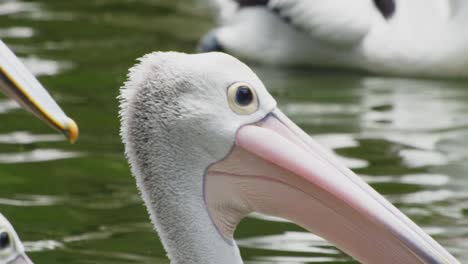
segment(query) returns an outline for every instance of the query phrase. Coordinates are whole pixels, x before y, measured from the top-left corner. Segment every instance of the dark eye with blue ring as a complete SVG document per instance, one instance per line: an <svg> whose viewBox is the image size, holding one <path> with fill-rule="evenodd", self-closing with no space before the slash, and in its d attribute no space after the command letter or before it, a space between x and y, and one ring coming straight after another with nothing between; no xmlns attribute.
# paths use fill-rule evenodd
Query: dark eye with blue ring
<svg viewBox="0 0 468 264"><path fill-rule="evenodd" d="M236 102L241 106L246 106L252 103L254 96L250 88L246 86L240 86L237 88L236 95Z"/></svg>
<svg viewBox="0 0 468 264"><path fill-rule="evenodd" d="M8 233L6 232L1 232L0 235L0 250L3 249L5 249L9 247L10 245L10 238Z"/></svg>

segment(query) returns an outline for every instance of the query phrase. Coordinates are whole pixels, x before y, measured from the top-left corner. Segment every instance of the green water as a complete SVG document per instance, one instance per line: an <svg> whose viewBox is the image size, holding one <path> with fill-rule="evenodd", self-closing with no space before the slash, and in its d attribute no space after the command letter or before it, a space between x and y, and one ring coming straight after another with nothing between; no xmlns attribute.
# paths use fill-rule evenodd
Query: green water
<svg viewBox="0 0 468 264"><path fill-rule="evenodd" d="M22 57L63 107L81 126L81 138L77 144L70 145L48 128L17 107L4 97L0 97L0 209L14 224L25 243L30 256L37 263L168 263L163 249L149 222L125 160L118 132L117 105L116 97L129 67L143 54L157 50L172 50L193 52L199 37L214 25L207 11L188 0L57 0L26 2L1 0L0 5L0 37ZM360 76L353 74L306 70L285 70L262 67L254 67L285 113L323 144L333 149L343 160L460 259L462 263L468 262L468 111L468 83L445 81L424 81ZM293 224L276 219L254 215L241 223L235 235L246 263L353 263L350 259L319 238L305 232Z"/></svg>

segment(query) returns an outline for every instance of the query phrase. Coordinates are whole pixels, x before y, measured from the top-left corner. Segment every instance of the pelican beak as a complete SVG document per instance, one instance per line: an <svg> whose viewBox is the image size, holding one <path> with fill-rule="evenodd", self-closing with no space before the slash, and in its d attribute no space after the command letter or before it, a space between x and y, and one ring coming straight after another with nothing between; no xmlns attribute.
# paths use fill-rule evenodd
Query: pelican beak
<svg viewBox="0 0 468 264"><path fill-rule="evenodd" d="M78 137L78 127L74 121L65 114L46 90L39 82L13 53L4 43L0 41L0 90L17 101L21 106L45 122L50 126L64 134L72 143L76 141Z"/></svg>
<svg viewBox="0 0 468 264"><path fill-rule="evenodd" d="M279 109L275 109L260 122L243 126L237 131L235 146L225 159L210 166L206 175L205 197L211 217L224 237L232 239L232 232L238 221L247 214L255 211L288 219L327 240L362 263L398 264L452 264L459 263L456 259L414 223L349 169L345 168L330 152L324 149L284 115Z"/></svg>
<svg viewBox="0 0 468 264"><path fill-rule="evenodd" d="M33 264L33 263L28 256L24 253L19 255L16 258L7 263L8 264Z"/></svg>

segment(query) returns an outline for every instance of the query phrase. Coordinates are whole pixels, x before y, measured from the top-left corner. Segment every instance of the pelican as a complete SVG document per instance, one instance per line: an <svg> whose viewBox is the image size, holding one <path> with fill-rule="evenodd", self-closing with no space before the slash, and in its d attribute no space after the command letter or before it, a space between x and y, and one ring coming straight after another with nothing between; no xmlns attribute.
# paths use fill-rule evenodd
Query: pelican
<svg viewBox="0 0 468 264"><path fill-rule="evenodd" d="M32 262L25 253L24 247L21 242L17 234L12 226L4 216L0 213L0 263L5 264L32 264Z"/></svg>
<svg viewBox="0 0 468 264"><path fill-rule="evenodd" d="M120 100L121 133L127 157L148 212L172 263L235 264L243 263L232 234L241 219L253 212L285 218L324 238L363 263L398 264L455 264L459 262L425 232L351 171L343 166L329 151L324 149L283 114L258 77L244 64L227 54L217 52L191 55L173 52L165 53L156 52L145 56L129 72L128 80L121 89Z"/></svg>
<svg viewBox="0 0 468 264"><path fill-rule="evenodd" d="M350 69L378 74L448 78L468 78L468 35L464 26L468 23L468 2L464 0L356 0L352 1L334 0L210 0L218 12L220 26L207 34L202 40L200 46L201 51L223 51L240 58L247 59L251 61L284 66L317 66Z"/></svg>
<svg viewBox="0 0 468 264"><path fill-rule="evenodd" d="M10 97L17 101L22 107L30 112L53 128L64 134L71 142L75 142L78 137L78 127L74 121L65 114L46 90L15 55L1 40L0 43L0 90Z"/></svg>
<svg viewBox="0 0 468 264"><path fill-rule="evenodd" d="M0 90L10 97L14 99L24 108L32 113L55 129L59 131L69 138L71 142L75 142L78 137L78 128L75 122L71 118L67 117L62 110L35 77L26 68L8 47L0 40ZM0 264L32 264L32 261L27 257L23 246L18 236L13 227L4 216L0 213Z"/></svg>

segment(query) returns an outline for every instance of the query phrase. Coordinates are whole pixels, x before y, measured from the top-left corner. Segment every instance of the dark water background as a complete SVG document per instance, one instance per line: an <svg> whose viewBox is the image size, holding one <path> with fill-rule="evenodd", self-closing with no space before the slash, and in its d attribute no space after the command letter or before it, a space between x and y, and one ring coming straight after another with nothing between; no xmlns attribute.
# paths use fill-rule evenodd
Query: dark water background
<svg viewBox="0 0 468 264"><path fill-rule="evenodd" d="M13 222L35 263L168 263L161 245L149 222L125 160L118 132L117 101L118 89L123 82L128 68L135 63L136 58L154 50L172 50L193 52L200 36L214 25L208 12L193 1L181 0L64 0L30 1L0 0L0 37L20 55L64 108L80 125L81 137L77 145L70 145L48 128L2 96L0 100L0 209ZM284 112L323 144L333 149L343 160L460 259L462 263L468 262L468 82L440 81L371 77L354 74L300 69L284 70L256 66L255 70L278 101ZM279 219L255 215L242 222L235 235L246 263L353 263L350 259L319 238Z"/></svg>

